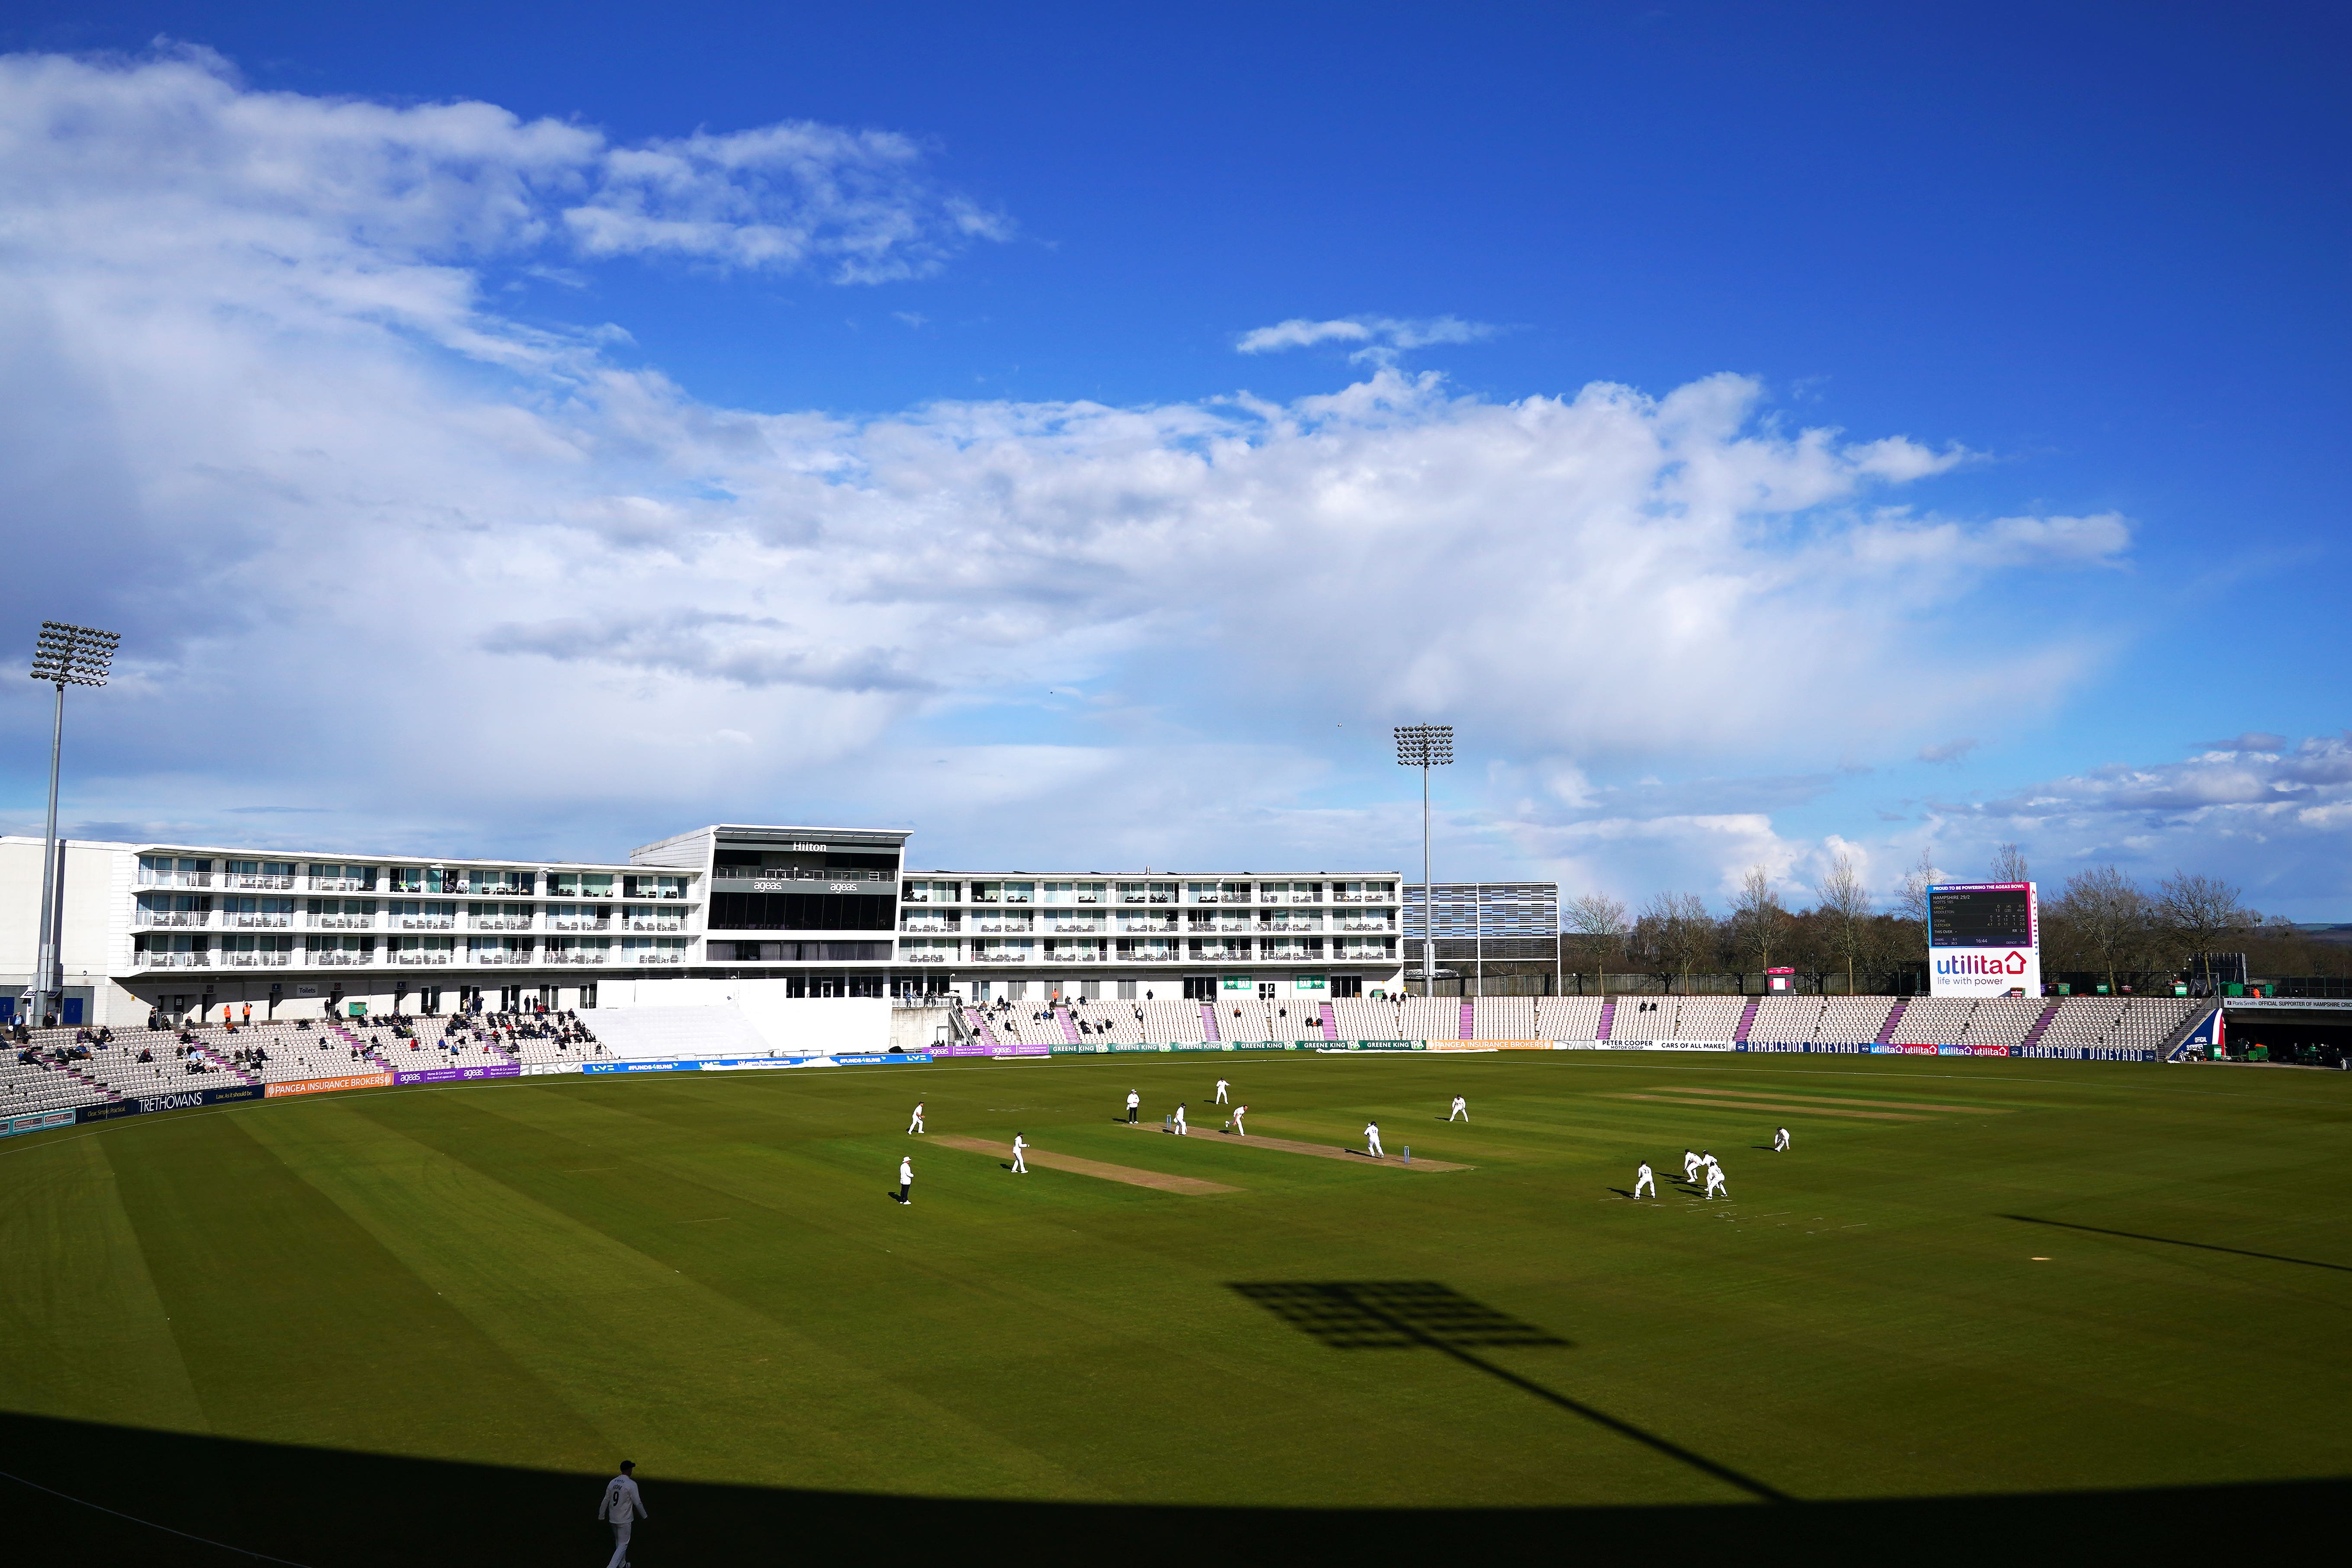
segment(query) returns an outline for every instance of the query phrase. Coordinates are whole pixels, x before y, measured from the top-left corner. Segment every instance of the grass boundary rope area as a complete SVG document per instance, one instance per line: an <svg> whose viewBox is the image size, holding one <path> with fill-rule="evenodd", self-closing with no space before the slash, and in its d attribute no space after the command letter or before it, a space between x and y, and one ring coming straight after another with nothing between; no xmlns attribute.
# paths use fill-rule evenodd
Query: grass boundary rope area
<svg viewBox="0 0 2352 1568"><path fill-rule="evenodd" d="M1239 1562L1294 1564L1347 1554L1384 1562L1468 1561L1529 1552L1715 1553L1722 1560L1980 1563L1988 1555L2140 1554L2168 1563L2208 1552L2241 1562L2262 1551L2304 1550L2338 1528L2352 1501L2352 1481L2336 1479L2116 1491L1825 1503L1469 1510L1234 1509L1010 1502L717 1486L646 1478L650 1519L639 1525L632 1556L645 1568L723 1568L832 1551L891 1563L940 1553L1046 1563L1088 1560L1112 1549L1121 1562L1195 1565L1205 1552ZM245 1548L191 1549L199 1531L244 1535L311 1568L402 1568L423 1562L465 1568L576 1568L603 1562L610 1537L591 1517L605 1477L276 1447L0 1415L0 1447L37 1455L57 1478L115 1463L138 1471L146 1503L178 1524L130 1523L105 1504L36 1500L8 1510L12 1561L112 1568L199 1568L256 1560Z"/></svg>

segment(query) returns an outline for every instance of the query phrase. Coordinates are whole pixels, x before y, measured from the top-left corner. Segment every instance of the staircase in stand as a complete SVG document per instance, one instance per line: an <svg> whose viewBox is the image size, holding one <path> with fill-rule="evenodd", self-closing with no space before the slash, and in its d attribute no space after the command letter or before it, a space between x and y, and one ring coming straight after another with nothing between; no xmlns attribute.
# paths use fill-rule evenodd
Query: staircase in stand
<svg viewBox="0 0 2352 1568"><path fill-rule="evenodd" d="M1875 1044L1885 1045L1893 1041L1906 1007L1906 1001L1898 997L1894 1004L1887 1017L1878 1033ZM2036 1036L2047 1021L2048 1016L2045 1012L2044 1018L2037 1023L2034 1032Z"/></svg>
<svg viewBox="0 0 2352 1568"><path fill-rule="evenodd" d="M976 1008L967 1007L963 1010L967 1024L976 1037L993 1049L1000 1047L1002 1043L982 1012Z"/></svg>
<svg viewBox="0 0 2352 1568"><path fill-rule="evenodd" d="M1735 1029L1734 1039L1737 1043L1748 1043L1760 1005L1760 998L1750 997L1745 1001L1741 1016Z"/></svg>
<svg viewBox="0 0 2352 1568"><path fill-rule="evenodd" d="M1476 1039L1476 1023L1475 1002L1466 996L1461 1003L1457 1038L1465 1041Z"/></svg>
<svg viewBox="0 0 2352 1568"><path fill-rule="evenodd" d="M199 1057L215 1069L227 1073L238 1081L248 1085L260 1083L261 1079L247 1073L228 1060L226 1057L205 1046L200 1044L193 1048Z"/></svg>
<svg viewBox="0 0 2352 1568"><path fill-rule="evenodd" d="M1596 1037L1600 1040L1610 1040L1616 1003L1612 1000L1603 1000Z"/></svg>
<svg viewBox="0 0 2352 1568"><path fill-rule="evenodd" d="M1060 1026L1066 1042L1072 1044L1080 1043L1081 1037L1075 1023L1070 1008L1066 1005L1055 1007L1055 1015Z"/></svg>
<svg viewBox="0 0 2352 1568"><path fill-rule="evenodd" d="M1221 1040L1214 1003L1204 1002L1200 1005L1205 1039L1213 1043Z"/></svg>
<svg viewBox="0 0 2352 1568"><path fill-rule="evenodd" d="M1319 1004L1319 1015L1324 1038L1328 1041L1335 1041L1339 1037L1336 1019L1336 1014L1331 1003L1327 1001Z"/></svg>
<svg viewBox="0 0 2352 1568"><path fill-rule="evenodd" d="M2055 1020L2060 1007L2061 999L2053 998L2048 1001L2035 1022L2021 1042L2020 1048L2038 1046L2044 1033Z"/></svg>

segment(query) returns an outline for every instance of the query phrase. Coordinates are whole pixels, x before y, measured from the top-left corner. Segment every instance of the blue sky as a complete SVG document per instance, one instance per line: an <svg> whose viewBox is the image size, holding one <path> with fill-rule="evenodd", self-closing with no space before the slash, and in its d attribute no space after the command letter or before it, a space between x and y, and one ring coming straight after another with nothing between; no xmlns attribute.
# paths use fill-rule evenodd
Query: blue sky
<svg viewBox="0 0 2352 1568"><path fill-rule="evenodd" d="M77 705L67 816L91 832L596 856L711 817L887 820L937 863L1407 865L1419 824L1385 726L1453 718L1463 760L1441 786L1441 874L1555 877L1575 891L1722 893L1759 862L1800 898L1841 851L1885 889L1921 855L1962 876L2014 839L2048 882L2092 864L2219 871L2279 913L2352 919L2352 774L2340 644L2347 24L2319 9L1738 7L829 7L22 5L0 83L0 485L26 635L44 614L121 626L127 679ZM0 699L13 821L37 819L41 690Z"/></svg>

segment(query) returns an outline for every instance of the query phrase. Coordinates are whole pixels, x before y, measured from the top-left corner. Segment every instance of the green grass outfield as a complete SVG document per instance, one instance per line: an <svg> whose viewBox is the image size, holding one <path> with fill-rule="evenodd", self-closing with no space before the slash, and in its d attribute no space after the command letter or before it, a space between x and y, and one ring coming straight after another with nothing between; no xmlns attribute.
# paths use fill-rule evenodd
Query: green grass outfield
<svg viewBox="0 0 2352 1568"><path fill-rule="evenodd" d="M2113 1489L2347 1474L2352 1290L2352 1074L2019 1061L1527 1054L1402 1058L1189 1054L754 1074L558 1078L288 1100L79 1128L0 1144L0 1409L25 1415L331 1449L590 1473L633 1456L654 1488L683 1480L941 1497L1275 1506L1648 1504ZM1339 1349L1234 1287L1433 1281L1455 1315L1384 1319L1325 1293L1342 1329L1405 1321L1439 1343ZM1045 1150L1241 1189L1191 1196L1045 1169L1016 1179L994 1159L900 1133L919 1096L935 1133L1029 1139ZM1254 1133L1337 1145L1377 1117L1390 1149L1476 1167L1444 1174L1233 1145L1207 1101L1217 1076L1234 1079ZM1686 1142L1718 1154L1733 1196L1705 1204L1675 1184ZM1113 1123L1130 1085L1153 1122L1181 1097L1194 1110L1189 1142ZM1623 1199L1639 1157L1659 1169L1661 1202ZM1749 1109L1683 1100L1706 1089L1770 1097ZM912 1206L888 1200L905 1151L919 1173ZM1517 1327L1461 1336L1486 1311ZM1457 1090L1475 1120L1441 1122ZM1787 1123L1793 1152L1760 1148Z"/></svg>

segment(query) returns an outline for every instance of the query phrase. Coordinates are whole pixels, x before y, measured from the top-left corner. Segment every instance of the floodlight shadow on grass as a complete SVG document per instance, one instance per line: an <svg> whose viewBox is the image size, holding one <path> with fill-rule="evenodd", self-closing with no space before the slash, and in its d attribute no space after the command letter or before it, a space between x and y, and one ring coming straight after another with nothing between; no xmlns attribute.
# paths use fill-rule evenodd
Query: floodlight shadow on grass
<svg viewBox="0 0 2352 1568"><path fill-rule="evenodd" d="M2002 1215L2003 1219L2096 1235L2143 1241L2343 1272L2352 1272L2352 1265L2292 1257L2180 1238L2156 1236L2020 1215Z"/></svg>
<svg viewBox="0 0 2352 1568"><path fill-rule="evenodd" d="M1572 1343L1433 1281L1234 1281L1229 1288L1332 1349L1432 1349L1766 1502L1785 1502L1790 1500L1768 1485L1475 1355L1468 1347L1572 1348Z"/></svg>
<svg viewBox="0 0 2352 1568"><path fill-rule="evenodd" d="M1570 1342L1463 1295L1436 1281L1268 1282L1237 1283L1231 1288L1333 1349L1407 1349L1427 1346L1433 1340L1447 1346L1569 1347Z"/></svg>

